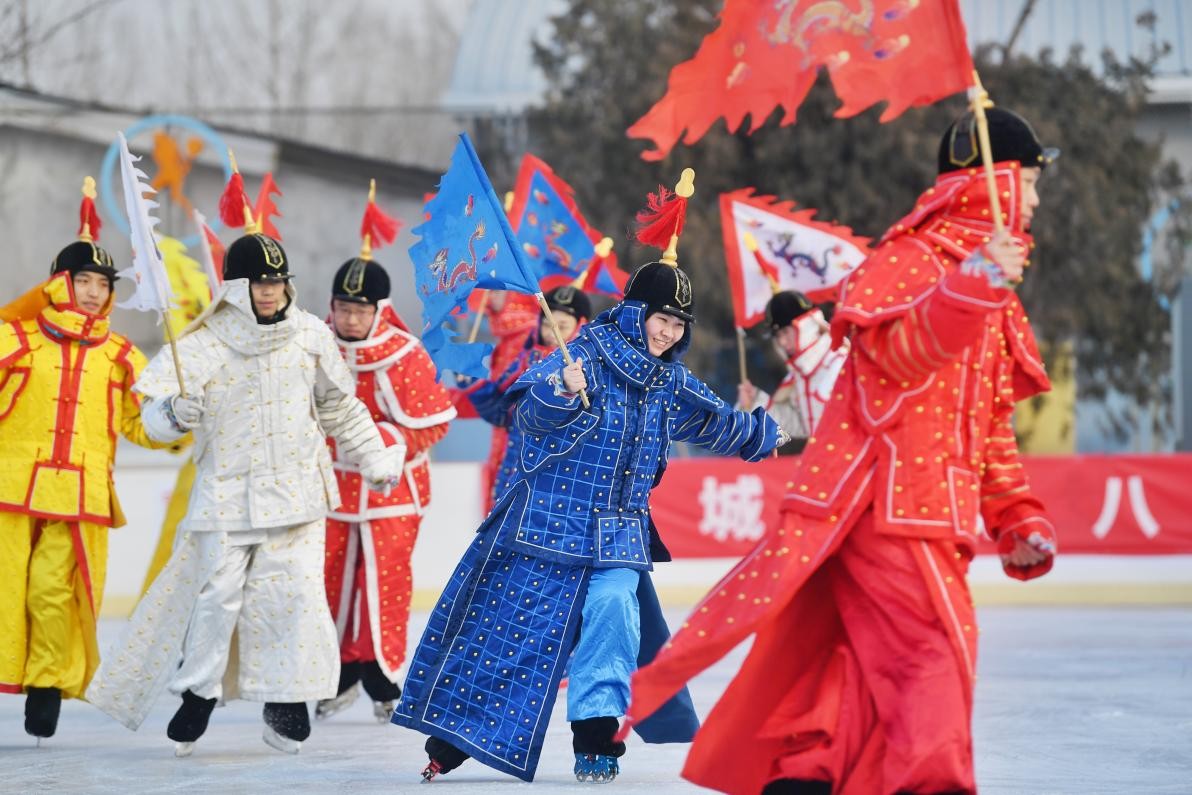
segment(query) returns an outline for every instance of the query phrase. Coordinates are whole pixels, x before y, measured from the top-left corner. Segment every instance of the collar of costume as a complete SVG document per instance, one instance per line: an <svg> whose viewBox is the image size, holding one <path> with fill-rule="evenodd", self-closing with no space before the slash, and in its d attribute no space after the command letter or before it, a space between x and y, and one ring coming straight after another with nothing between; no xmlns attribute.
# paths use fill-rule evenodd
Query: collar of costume
<svg viewBox="0 0 1192 795"><path fill-rule="evenodd" d="M39 326L50 336L57 339L68 338L84 344L98 344L105 341L109 334L109 316L113 300L111 296L99 314L92 314L77 306L70 272L62 271L48 279L41 288L47 304L38 315Z"/></svg>
<svg viewBox="0 0 1192 795"><path fill-rule="evenodd" d="M957 260L963 260L974 250L992 237L994 230L992 211L983 167L942 174L933 186L920 195L913 210L888 230L879 242L879 246L903 235L914 235L942 249ZM1000 196L1003 222L1012 235L1030 249L1033 245L1032 236L1022 228L1020 164L1016 161L994 163L994 174Z"/></svg>
<svg viewBox="0 0 1192 795"><path fill-rule="evenodd" d="M259 324L253 310L248 279L234 279L222 283L208 310L199 316L188 330L204 325L222 341L238 352L245 355L258 355L278 349L291 340L298 330L295 290L290 282L286 283L286 291L289 301L282 311L283 319L269 324Z"/></svg>
<svg viewBox="0 0 1192 795"><path fill-rule="evenodd" d="M832 340L821 310L817 308L806 313L795 321L794 325L796 333L796 351L788 360L787 364L792 371L796 371L805 376L809 376L821 366L825 357L832 349Z"/></svg>
<svg viewBox="0 0 1192 795"><path fill-rule="evenodd" d="M647 306L643 301L626 300L605 311L584 328L584 333L600 350L605 361L622 379L642 388L659 369L676 366L689 345L689 334L685 333L683 337L672 349L672 361L668 362L649 354L646 342L645 325Z"/></svg>
<svg viewBox="0 0 1192 795"><path fill-rule="evenodd" d="M354 371L369 371L383 368L398 360L416 345L416 341L387 298L377 303L377 311L367 337L363 340L347 341L337 337L336 341L349 368ZM334 326L330 316L327 321L334 331Z"/></svg>

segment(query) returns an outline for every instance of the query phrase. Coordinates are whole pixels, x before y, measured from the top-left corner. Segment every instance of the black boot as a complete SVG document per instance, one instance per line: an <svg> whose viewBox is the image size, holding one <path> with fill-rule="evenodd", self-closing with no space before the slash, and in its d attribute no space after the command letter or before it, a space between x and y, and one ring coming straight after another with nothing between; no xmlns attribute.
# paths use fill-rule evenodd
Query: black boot
<svg viewBox="0 0 1192 795"><path fill-rule="evenodd" d="M382 724L388 723L392 715L396 703L401 697L401 687L387 678L376 661L369 661L361 664L361 676L363 687L373 702L375 718Z"/></svg>
<svg viewBox="0 0 1192 795"><path fill-rule="evenodd" d="M48 688L28 687L25 707L25 730L29 735L40 738L51 738L55 733L60 714L61 700L61 691L56 688Z"/></svg>
<svg viewBox="0 0 1192 795"><path fill-rule="evenodd" d="M619 719L615 717L598 717L571 722L575 760L574 773L578 781L600 782L613 780L620 773L618 759L626 753L625 743L612 740L619 728Z"/></svg>
<svg viewBox="0 0 1192 795"><path fill-rule="evenodd" d="M216 704L216 698L203 699L187 689L182 695L182 703L167 726L167 736L177 743L175 751L177 756L188 756L193 749L193 743L205 733L212 712Z"/></svg>
<svg viewBox="0 0 1192 795"><path fill-rule="evenodd" d="M321 700L316 704L315 716L317 720L322 720L330 717L350 707L355 701L359 694L359 684L361 676L361 663L354 661L341 664L339 681L336 697Z"/></svg>
<svg viewBox="0 0 1192 795"><path fill-rule="evenodd" d="M450 743L434 736L429 736L425 744L425 749L430 761L422 772L423 779L429 781L437 775L446 773L458 767L471 756L460 750Z"/></svg>
<svg viewBox="0 0 1192 795"><path fill-rule="evenodd" d="M785 779L778 779L768 783L762 790L762 795L831 795L832 787L831 782L811 780Z"/></svg>
<svg viewBox="0 0 1192 795"><path fill-rule="evenodd" d="M263 738L267 744L286 753L297 754L303 741L309 737L311 729L308 710L305 702L297 702L285 703L269 702L264 705L263 716L266 725Z"/></svg>

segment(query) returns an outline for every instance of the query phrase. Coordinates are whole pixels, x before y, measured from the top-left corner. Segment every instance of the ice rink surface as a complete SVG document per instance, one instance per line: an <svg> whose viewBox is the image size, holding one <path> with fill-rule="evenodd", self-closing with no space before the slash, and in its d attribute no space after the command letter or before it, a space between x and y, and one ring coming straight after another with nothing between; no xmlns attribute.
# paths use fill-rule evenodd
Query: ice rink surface
<svg viewBox="0 0 1192 795"><path fill-rule="evenodd" d="M1000 607L981 610L982 631L975 728L977 774L982 795L1153 793L1192 795L1192 608L1058 608ZM634 737L622 762L622 774L612 785L578 784L571 775L572 755L563 699L557 704L535 783L529 785L471 762L430 784L421 784L418 773L425 764L421 734L377 724L365 699L326 722L318 723L297 758L278 753L261 742L261 704L236 701L214 713L210 728L189 759L175 759L164 729L179 701L167 693L138 732L131 732L83 702L65 702L58 734L38 748L23 731L23 697L0 696L0 793L198 793L465 793L520 789L541 794L602 786L602 791L668 793L698 791L678 777L688 746L646 746ZM735 670L745 650L738 649L692 685L697 706L704 715ZM110 645L121 627L117 620L101 624L101 649ZM425 614L414 618L419 632Z"/></svg>

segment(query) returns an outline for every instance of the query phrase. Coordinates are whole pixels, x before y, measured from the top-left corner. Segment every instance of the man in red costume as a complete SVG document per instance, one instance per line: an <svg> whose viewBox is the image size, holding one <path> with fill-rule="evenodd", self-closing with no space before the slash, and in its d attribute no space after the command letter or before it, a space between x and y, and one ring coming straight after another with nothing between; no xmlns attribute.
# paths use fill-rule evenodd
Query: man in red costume
<svg viewBox="0 0 1192 795"><path fill-rule="evenodd" d="M1006 232L996 234L972 115L953 123L940 146L939 177L847 282L833 320L834 335L851 340L851 353L816 431L798 462L783 507L783 521L704 599L665 651L635 677L629 723L639 721L686 681L751 634L757 634L748 658L697 735L683 775L700 785L735 793L975 793L971 729L977 623L965 576L982 528L996 541L1007 575L1025 581L1051 569L1055 544L1054 529L1040 502L1031 495L1020 464L1011 420L1014 403L1050 388L1024 309L1013 291L1027 262L1038 178L1049 159L1025 119L1005 110L989 110L991 145Z"/></svg>
<svg viewBox="0 0 1192 795"><path fill-rule="evenodd" d="M423 513L431 497L427 450L446 434L449 421L457 415L446 389L437 383L435 366L417 338L412 335L389 302L390 280L384 269L372 259L366 245L360 256L344 263L333 278L331 323L341 350L356 378L357 396L370 410L386 445L405 448L404 471L400 485L386 495L370 492L362 482L360 472L332 451L342 502L328 517L325 566L327 596L340 639L341 665L338 696L318 702L316 718L325 718L349 706L357 698L361 684L373 702L378 721L386 723L399 696L398 671L404 659L412 586L410 560Z"/></svg>

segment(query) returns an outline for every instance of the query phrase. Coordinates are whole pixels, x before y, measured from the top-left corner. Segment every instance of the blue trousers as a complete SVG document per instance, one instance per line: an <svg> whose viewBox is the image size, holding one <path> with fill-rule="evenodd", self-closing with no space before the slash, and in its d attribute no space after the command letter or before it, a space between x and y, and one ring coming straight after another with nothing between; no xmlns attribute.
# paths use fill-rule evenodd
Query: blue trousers
<svg viewBox="0 0 1192 795"><path fill-rule="evenodd" d="M641 572L632 569L613 568L593 570L583 608L580 635L571 660L567 690L568 720L575 721L599 717L619 717L625 715L630 699L630 678L637 668L641 636L640 614L637 593Z"/></svg>

